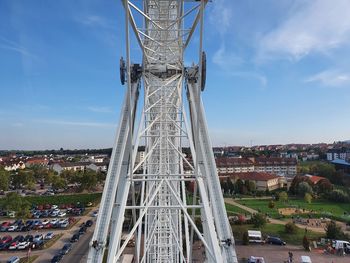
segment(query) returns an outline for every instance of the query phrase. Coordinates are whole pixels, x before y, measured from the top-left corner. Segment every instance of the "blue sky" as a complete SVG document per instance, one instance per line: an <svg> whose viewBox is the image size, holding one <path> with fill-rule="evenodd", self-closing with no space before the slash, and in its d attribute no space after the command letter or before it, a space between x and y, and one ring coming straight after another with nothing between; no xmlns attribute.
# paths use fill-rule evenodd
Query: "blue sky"
<svg viewBox="0 0 350 263"><path fill-rule="evenodd" d="M307 0L216 0L209 3L206 11L204 47L207 53L208 62L207 85L203 95L211 137L214 145L234 145L331 142L350 138L350 18L350 1ZM97 0L25 1L2 0L0 4L0 149L21 149L88 148L111 147L113 141L125 87L119 84L119 57L124 55L124 15L120 0L107 0L102 2ZM187 53L186 63L194 59L199 37L195 37ZM132 52L137 53L137 44L132 44Z"/></svg>

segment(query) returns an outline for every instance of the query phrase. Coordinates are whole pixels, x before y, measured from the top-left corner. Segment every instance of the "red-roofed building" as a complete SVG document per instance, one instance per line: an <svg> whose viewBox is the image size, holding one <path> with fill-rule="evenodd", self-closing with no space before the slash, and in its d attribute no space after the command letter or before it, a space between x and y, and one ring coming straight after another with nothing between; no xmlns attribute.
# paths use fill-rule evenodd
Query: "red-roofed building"
<svg viewBox="0 0 350 263"><path fill-rule="evenodd" d="M307 176L310 180L315 186L319 181L323 180L327 180L328 182L328 179L323 177L311 175L307 174L308 175L304 175Z"/></svg>
<svg viewBox="0 0 350 263"><path fill-rule="evenodd" d="M25 166L39 165L43 166L47 166L49 162L50 161L46 158L32 158L27 160L26 160L25 164L27 165Z"/></svg>
<svg viewBox="0 0 350 263"><path fill-rule="evenodd" d="M237 173L253 172L254 170L254 163L250 160L247 158L237 158L219 157L221 158L216 158L216 164L218 173L222 174Z"/></svg>

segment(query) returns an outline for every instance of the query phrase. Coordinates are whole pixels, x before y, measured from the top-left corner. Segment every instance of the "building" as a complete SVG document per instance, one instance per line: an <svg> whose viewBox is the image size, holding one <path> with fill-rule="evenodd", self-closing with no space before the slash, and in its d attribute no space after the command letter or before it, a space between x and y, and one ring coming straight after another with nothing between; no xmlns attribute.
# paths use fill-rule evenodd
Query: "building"
<svg viewBox="0 0 350 263"><path fill-rule="evenodd" d="M93 163L88 165L88 166L85 167L88 169L90 169L97 172L107 172L109 163L107 162L96 162L98 163Z"/></svg>
<svg viewBox="0 0 350 263"><path fill-rule="evenodd" d="M107 156L101 155L97 156L89 156L88 161L92 162L93 163L102 163L107 161Z"/></svg>
<svg viewBox="0 0 350 263"><path fill-rule="evenodd" d="M6 171L14 171L20 169L25 169L25 163L21 160L16 159L14 160L3 161L1 164L3 166Z"/></svg>
<svg viewBox="0 0 350 263"><path fill-rule="evenodd" d="M270 157L258 157L256 158L250 158L254 163L254 171L258 172L262 172L279 175L288 176L295 176L297 173L297 159L293 158Z"/></svg>
<svg viewBox="0 0 350 263"><path fill-rule="evenodd" d="M277 175L284 176L295 176L297 173L297 159L293 158L270 157L248 158L234 158L220 157L216 158L217 172L220 174L237 173L254 172L264 172Z"/></svg>
<svg viewBox="0 0 350 263"><path fill-rule="evenodd" d="M338 160L338 159L342 160L346 160L350 158L350 152L349 150L339 149L331 149L327 151L327 160L330 161Z"/></svg>
<svg viewBox="0 0 350 263"><path fill-rule="evenodd" d="M35 165L46 166L48 165L49 161L47 158L30 158L26 160L25 165L28 167Z"/></svg>
<svg viewBox="0 0 350 263"><path fill-rule="evenodd" d="M220 157L216 159L217 172L220 174L241 173L248 172L253 172L254 170L254 163L250 160L247 158L240 158L222 157Z"/></svg>
<svg viewBox="0 0 350 263"><path fill-rule="evenodd" d="M56 163L52 165L52 169L60 174L63 171L84 171L89 164L90 163L82 162L67 162L63 163Z"/></svg>
<svg viewBox="0 0 350 263"><path fill-rule="evenodd" d="M223 179L228 177L234 182L235 182L239 179L243 181L247 181L247 180L255 182L256 188L259 191L264 191L268 190L270 191L285 187L286 186L286 182L285 178L280 176L276 176L276 175L263 172L245 172L243 173L236 173L226 174L223 176L219 175L221 179L222 181Z"/></svg>

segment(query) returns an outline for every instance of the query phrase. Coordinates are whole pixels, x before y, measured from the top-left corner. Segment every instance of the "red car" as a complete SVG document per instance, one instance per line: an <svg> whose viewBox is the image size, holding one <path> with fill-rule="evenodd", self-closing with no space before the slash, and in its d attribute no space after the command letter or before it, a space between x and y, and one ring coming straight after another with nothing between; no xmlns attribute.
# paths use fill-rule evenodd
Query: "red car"
<svg viewBox="0 0 350 263"><path fill-rule="evenodd" d="M3 237L2 237L0 241L1 244L8 243L12 241L12 237L8 235Z"/></svg>
<svg viewBox="0 0 350 263"><path fill-rule="evenodd" d="M43 228L48 229L52 228L54 226L50 223L49 223L45 225L44 224Z"/></svg>

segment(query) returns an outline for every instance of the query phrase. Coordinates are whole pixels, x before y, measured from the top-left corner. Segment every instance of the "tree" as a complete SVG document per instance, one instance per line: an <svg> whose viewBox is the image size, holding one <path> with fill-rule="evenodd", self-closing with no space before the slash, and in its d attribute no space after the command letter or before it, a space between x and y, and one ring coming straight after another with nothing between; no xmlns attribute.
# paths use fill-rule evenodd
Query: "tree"
<svg viewBox="0 0 350 263"><path fill-rule="evenodd" d="M286 202L288 200L288 196L287 192L283 191L279 193L278 196L279 200L283 202Z"/></svg>
<svg viewBox="0 0 350 263"><path fill-rule="evenodd" d="M253 192L253 194L256 190L256 183L253 181L249 180L248 183L248 190L249 192Z"/></svg>
<svg viewBox="0 0 350 263"><path fill-rule="evenodd" d="M305 193L304 197L304 201L310 204L312 200L312 195L308 193Z"/></svg>
<svg viewBox="0 0 350 263"><path fill-rule="evenodd" d="M246 230L244 233L243 231L242 240L243 245L249 245L249 238L248 233Z"/></svg>
<svg viewBox="0 0 350 263"><path fill-rule="evenodd" d="M304 176L295 176L292 181L291 185L289 189L290 193L294 194L298 194L298 187L301 182L306 182L311 185L312 183L309 178L310 177Z"/></svg>
<svg viewBox="0 0 350 263"><path fill-rule="evenodd" d="M346 203L350 201L349 195L345 192L339 189L335 189L337 190L334 190L327 196L329 200L336 202L339 202Z"/></svg>
<svg viewBox="0 0 350 263"><path fill-rule="evenodd" d="M268 206L271 210L272 209L275 207L275 202L272 200L270 200L268 204Z"/></svg>
<svg viewBox="0 0 350 263"><path fill-rule="evenodd" d="M7 171L3 169L0 169L0 190L7 191L9 186L10 178L10 173Z"/></svg>
<svg viewBox="0 0 350 263"><path fill-rule="evenodd" d="M30 213L29 208L30 208L30 204L19 196L18 194L14 192L11 192L7 194L5 198L6 199L5 206L6 210L13 211L15 211L16 215L17 218L21 218L28 217Z"/></svg>
<svg viewBox="0 0 350 263"><path fill-rule="evenodd" d="M66 187L66 181L64 179L57 175L52 175L51 180L51 185L53 189L64 189L62 188Z"/></svg>
<svg viewBox="0 0 350 263"><path fill-rule="evenodd" d="M309 251L310 249L310 242L306 235L304 235L303 240L303 245L304 249Z"/></svg>
<svg viewBox="0 0 350 263"><path fill-rule="evenodd" d="M328 179L324 178L326 179L323 179L317 182L317 183L315 187L316 191L320 194L328 193L332 191L333 190L333 186Z"/></svg>
<svg viewBox="0 0 350 263"><path fill-rule="evenodd" d="M342 233L341 227L337 225L335 221L328 222L325 228L326 233L326 237L330 239L342 239L344 236L343 231Z"/></svg>
<svg viewBox="0 0 350 263"><path fill-rule="evenodd" d="M259 228L265 225L267 222L265 215L264 215L260 213L255 213L257 214L252 215L251 219L251 223L255 226L253 227Z"/></svg>
<svg viewBox="0 0 350 263"><path fill-rule="evenodd" d="M285 226L285 232L288 234L296 234L298 229L298 227L292 222L288 222Z"/></svg>
<svg viewBox="0 0 350 263"><path fill-rule="evenodd" d="M300 182L302 183L299 183L297 191L300 196L304 196L307 193L311 193L309 194L313 193L313 192L312 188L309 183L305 182Z"/></svg>

